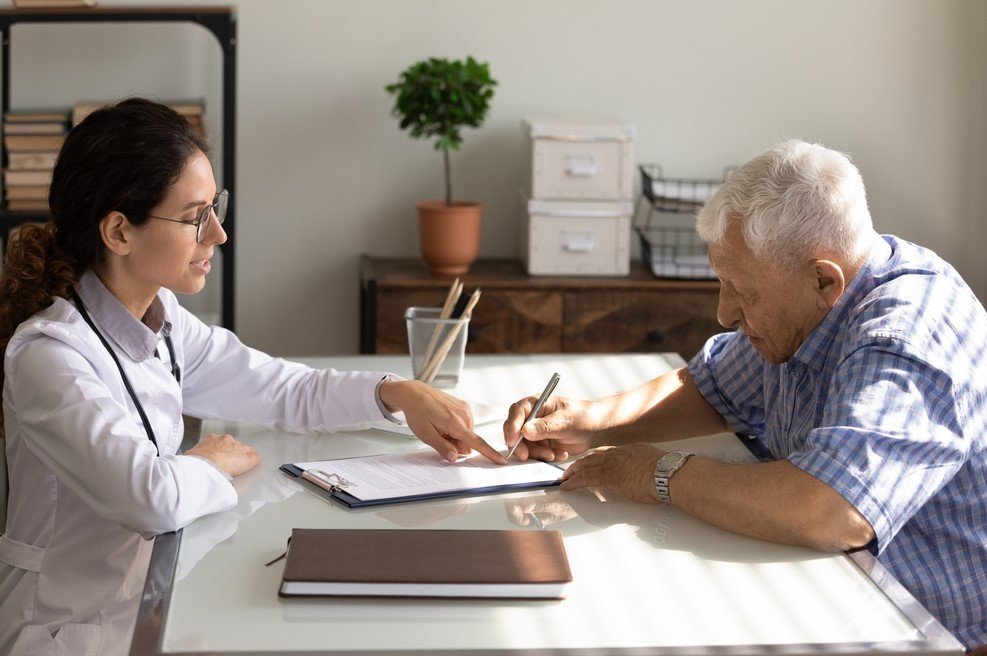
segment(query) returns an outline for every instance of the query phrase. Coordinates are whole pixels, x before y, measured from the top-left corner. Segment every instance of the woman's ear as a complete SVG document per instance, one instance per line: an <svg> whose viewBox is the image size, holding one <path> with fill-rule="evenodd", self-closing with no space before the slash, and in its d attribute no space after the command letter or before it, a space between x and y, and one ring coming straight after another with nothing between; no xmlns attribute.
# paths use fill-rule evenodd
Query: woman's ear
<svg viewBox="0 0 987 656"><path fill-rule="evenodd" d="M827 311L834 306L845 290L846 286L846 280L842 267L830 260L813 260L812 264L817 298L817 306L820 310Z"/></svg>
<svg viewBox="0 0 987 656"><path fill-rule="evenodd" d="M129 253L131 249L131 236L133 227L123 214L113 210L101 220L99 226L101 236L105 245L110 252L121 256Z"/></svg>

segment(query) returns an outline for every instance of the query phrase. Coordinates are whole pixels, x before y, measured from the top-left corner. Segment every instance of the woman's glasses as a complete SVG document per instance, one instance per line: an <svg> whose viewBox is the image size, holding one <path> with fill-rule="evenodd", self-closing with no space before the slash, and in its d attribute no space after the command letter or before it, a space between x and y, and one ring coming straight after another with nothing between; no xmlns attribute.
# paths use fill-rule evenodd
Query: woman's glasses
<svg viewBox="0 0 987 656"><path fill-rule="evenodd" d="M228 191L224 189L216 194L211 204L205 206L199 211L194 219L176 219L152 215L148 215L148 218L163 220L195 226L196 230L196 240L200 244L210 225L210 218L214 216L219 224L222 225L225 219L229 202L229 195Z"/></svg>

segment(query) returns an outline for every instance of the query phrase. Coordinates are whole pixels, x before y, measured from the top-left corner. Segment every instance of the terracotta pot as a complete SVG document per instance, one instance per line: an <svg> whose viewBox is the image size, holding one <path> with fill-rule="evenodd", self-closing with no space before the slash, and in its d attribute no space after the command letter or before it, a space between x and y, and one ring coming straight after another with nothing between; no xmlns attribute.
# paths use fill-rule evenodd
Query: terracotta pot
<svg viewBox="0 0 987 656"><path fill-rule="evenodd" d="M477 257L479 251L480 233L482 217L482 204L455 201L451 207L440 201L423 201L418 205L421 251L433 275L463 275L468 273L470 266Z"/></svg>

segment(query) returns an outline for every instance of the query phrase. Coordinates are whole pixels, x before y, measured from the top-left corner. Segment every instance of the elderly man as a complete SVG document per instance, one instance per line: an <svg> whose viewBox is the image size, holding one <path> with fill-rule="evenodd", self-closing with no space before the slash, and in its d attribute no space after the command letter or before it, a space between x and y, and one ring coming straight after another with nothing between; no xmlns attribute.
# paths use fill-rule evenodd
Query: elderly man
<svg viewBox="0 0 987 656"><path fill-rule="evenodd" d="M714 525L758 538L828 550L869 549L968 648L987 644L987 374L987 312L954 269L930 251L873 229L859 172L844 155L817 145L791 140L748 162L732 174L698 215L698 232L709 245L709 261L721 282L717 320L736 331L714 336L686 367L662 376L634 390L592 402L555 398L544 405L539 418L526 424L519 456L555 460L607 444L573 463L564 475L563 490L599 485L641 502L671 504ZM731 464L638 444L721 432L727 429L755 436L770 452L773 460L756 464ZM535 400L529 397L513 405L504 429L508 445L520 439L521 423Z"/></svg>

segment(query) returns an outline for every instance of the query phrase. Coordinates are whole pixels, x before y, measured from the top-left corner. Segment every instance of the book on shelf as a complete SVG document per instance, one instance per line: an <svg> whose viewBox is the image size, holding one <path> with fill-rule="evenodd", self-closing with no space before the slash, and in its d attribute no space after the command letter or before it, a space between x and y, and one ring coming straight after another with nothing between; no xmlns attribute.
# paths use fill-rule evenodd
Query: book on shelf
<svg viewBox="0 0 987 656"><path fill-rule="evenodd" d="M6 202L6 209L9 211L25 211L48 212L49 208L47 200L40 200L36 199L26 200L19 200L13 199Z"/></svg>
<svg viewBox="0 0 987 656"><path fill-rule="evenodd" d="M46 201L49 189L49 185L33 185L31 186L8 186L6 190L6 196L8 200L35 200Z"/></svg>
<svg viewBox="0 0 987 656"><path fill-rule="evenodd" d="M65 139L65 134L4 134L4 146L10 151L47 151L60 149Z"/></svg>
<svg viewBox="0 0 987 656"><path fill-rule="evenodd" d="M279 596L337 596L562 599L572 578L560 531L510 530L383 529L292 529Z"/></svg>
<svg viewBox="0 0 987 656"><path fill-rule="evenodd" d="M14 122L4 121L3 128L4 134L60 134L65 132L65 122Z"/></svg>
<svg viewBox="0 0 987 656"><path fill-rule="evenodd" d="M4 119L5 123L52 123L56 122L64 124L68 122L69 116L68 112L52 112L30 111L13 111L4 114Z"/></svg>
<svg viewBox="0 0 987 656"><path fill-rule="evenodd" d="M9 168L3 171L4 182L7 188L19 186L50 186L52 173L51 169L31 170L18 170Z"/></svg>
<svg viewBox="0 0 987 656"><path fill-rule="evenodd" d="M96 5L96 0L13 0L14 7L19 8L47 8L70 7L92 7Z"/></svg>
<svg viewBox="0 0 987 656"><path fill-rule="evenodd" d="M45 150L41 151L12 151L8 152L8 170L13 171L32 171L49 170L53 169L59 152L58 150Z"/></svg>
<svg viewBox="0 0 987 656"><path fill-rule="evenodd" d="M195 101L183 101L179 102L163 102L168 106L180 114L186 117L194 124L201 126L205 108L204 103ZM92 112L105 106L113 101L79 101L74 106L71 115L71 125L75 126Z"/></svg>

